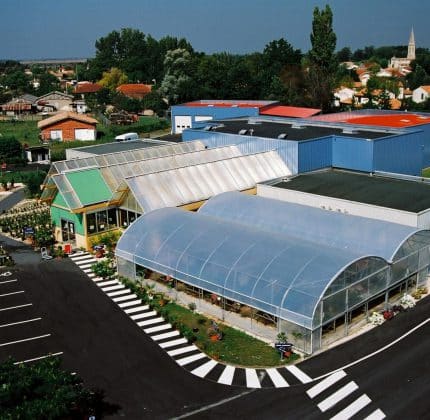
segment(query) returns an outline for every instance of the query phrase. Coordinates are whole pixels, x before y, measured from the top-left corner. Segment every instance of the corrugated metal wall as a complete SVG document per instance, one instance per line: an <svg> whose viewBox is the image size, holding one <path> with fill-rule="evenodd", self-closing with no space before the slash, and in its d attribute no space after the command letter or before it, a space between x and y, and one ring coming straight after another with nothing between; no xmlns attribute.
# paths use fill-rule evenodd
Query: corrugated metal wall
<svg viewBox="0 0 430 420"><path fill-rule="evenodd" d="M374 141L374 159L373 170L420 176L422 168L426 166L423 162L425 157L423 152L425 148L425 136L424 132L420 131L411 133L398 135L386 138L378 139Z"/></svg>
<svg viewBox="0 0 430 420"><path fill-rule="evenodd" d="M259 109L256 107L229 107L191 106L187 106L180 105L176 106L172 106L171 109L172 126L174 127L174 124L173 124L175 116L191 116L192 120L192 126L194 127L196 122L195 119L196 116L210 116L214 119L236 118L240 117L255 116L259 116Z"/></svg>
<svg viewBox="0 0 430 420"><path fill-rule="evenodd" d="M373 170L373 142L364 139L343 137L341 136L333 136L333 156L332 165L333 167L370 172Z"/></svg>
<svg viewBox="0 0 430 420"><path fill-rule="evenodd" d="M332 136L300 142L298 144L298 172L301 173L333 166L332 165Z"/></svg>
<svg viewBox="0 0 430 420"><path fill-rule="evenodd" d="M430 145L429 149L429 162L425 162L426 158L425 154L426 142L430 144L430 140L425 138L430 136L430 129L428 134L424 131L420 130L378 139L370 140L340 136L330 136L322 138L298 142L283 140L262 138L253 136L243 136L193 129L183 132L183 140L188 141L200 139L210 148L233 144L238 145L243 153L253 153L270 150L276 150L293 173L301 173L333 166L339 168L368 172L381 171L420 176L422 167L430 166Z"/></svg>
<svg viewBox="0 0 430 420"><path fill-rule="evenodd" d="M424 147L423 169L424 168L430 167L430 124L424 124L419 126L406 129L409 131L414 131L414 132L418 130L422 131L421 135L422 143Z"/></svg>

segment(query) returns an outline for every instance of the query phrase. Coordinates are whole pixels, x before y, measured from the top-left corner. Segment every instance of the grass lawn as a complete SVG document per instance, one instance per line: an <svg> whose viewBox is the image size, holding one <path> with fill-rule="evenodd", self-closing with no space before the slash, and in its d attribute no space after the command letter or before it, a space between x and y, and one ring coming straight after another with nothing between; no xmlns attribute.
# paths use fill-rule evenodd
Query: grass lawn
<svg viewBox="0 0 430 420"><path fill-rule="evenodd" d="M165 129L169 127L169 121L156 117L141 117L138 122L130 125L122 126L104 126L100 124L97 127L99 139L95 141L80 141L58 142L52 142L50 146L51 150L51 158L53 161L65 159L65 149L112 142L117 135L128 132L136 132L143 137L152 131ZM23 144L27 144L30 146L37 146L41 144L39 137L39 130L37 127L37 120L0 120L0 134L4 136L13 136Z"/></svg>
<svg viewBox="0 0 430 420"><path fill-rule="evenodd" d="M430 168L424 168L422 171L422 176L425 177L430 177Z"/></svg>
<svg viewBox="0 0 430 420"><path fill-rule="evenodd" d="M14 120L10 121L6 121L0 120L0 132L3 136L7 137L12 136L19 140L22 144L26 143L31 146L40 145L39 135L39 131L37 127L37 121L33 120L29 121Z"/></svg>

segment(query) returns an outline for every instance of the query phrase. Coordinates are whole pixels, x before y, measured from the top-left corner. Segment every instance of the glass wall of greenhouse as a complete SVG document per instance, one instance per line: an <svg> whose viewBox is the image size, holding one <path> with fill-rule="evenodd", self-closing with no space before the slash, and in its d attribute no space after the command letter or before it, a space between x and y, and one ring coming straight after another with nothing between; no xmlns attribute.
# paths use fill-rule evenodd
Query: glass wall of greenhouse
<svg viewBox="0 0 430 420"><path fill-rule="evenodd" d="M430 262L430 232L374 220L367 225L363 218L332 213L336 217L347 217L349 229L342 233L334 219L330 225L332 231L326 226L319 228L313 222L297 221L294 211L289 210L289 203L282 203L282 222L320 232L314 241L308 233L294 234L287 229L269 230L262 221L256 226L247 224L256 214L247 200L247 207L241 209L241 222L228 220L220 215L187 212L176 208L165 208L145 214L129 227L118 243L116 250L119 274L134 279L136 275L136 267L144 267L173 278L206 292L214 293L225 299L249 306L276 319L277 331L287 332L288 338L300 349L309 354L325 346L327 331L337 325L337 335L330 335L331 339L348 334L355 321L366 317L373 304L387 303L391 289L414 278L427 278L427 269ZM379 235L383 232L382 225L395 231L386 231L384 240L375 239L377 245L370 243L366 246L364 241L371 239L371 228ZM314 217L313 210L329 214L325 211L302 206L301 218ZM268 214L272 217L270 224L274 222L268 201L272 201L264 198ZM343 246L353 237L355 242L348 247ZM354 238L354 226L361 231ZM213 204L209 201L204 208L210 209ZM231 211L240 211L232 204ZM329 237L336 238L330 244ZM281 216L276 220L281 224Z"/></svg>

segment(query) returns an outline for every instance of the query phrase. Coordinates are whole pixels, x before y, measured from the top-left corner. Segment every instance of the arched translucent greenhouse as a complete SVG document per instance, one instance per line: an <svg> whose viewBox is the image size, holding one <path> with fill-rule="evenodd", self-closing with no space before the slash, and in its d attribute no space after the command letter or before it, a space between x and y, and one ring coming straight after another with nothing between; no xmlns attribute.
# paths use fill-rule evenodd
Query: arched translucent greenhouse
<svg viewBox="0 0 430 420"><path fill-rule="evenodd" d="M296 346L309 354L325 346L325 333L337 324L342 336L347 335L354 324L357 313L367 315L374 303L385 304L408 287L416 287L426 281L430 262L430 231L392 223L337 213L306 206L232 192L221 194L211 199L196 213L174 208L166 208L150 212L142 216L128 228L118 243L116 250L119 274L131 278L136 278L136 267L144 267L179 280L196 288L216 294L224 299L252 307L273 317L278 331L285 331Z"/></svg>

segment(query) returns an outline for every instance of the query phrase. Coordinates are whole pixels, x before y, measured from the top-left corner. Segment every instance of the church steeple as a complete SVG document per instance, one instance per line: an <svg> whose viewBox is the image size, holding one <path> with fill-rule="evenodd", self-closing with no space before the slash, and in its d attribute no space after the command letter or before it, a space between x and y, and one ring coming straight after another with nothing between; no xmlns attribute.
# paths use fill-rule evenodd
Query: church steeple
<svg viewBox="0 0 430 420"><path fill-rule="evenodd" d="M408 50L407 59L411 60L415 60L416 56L415 55L415 45L414 32L412 27L411 31L408 46Z"/></svg>

